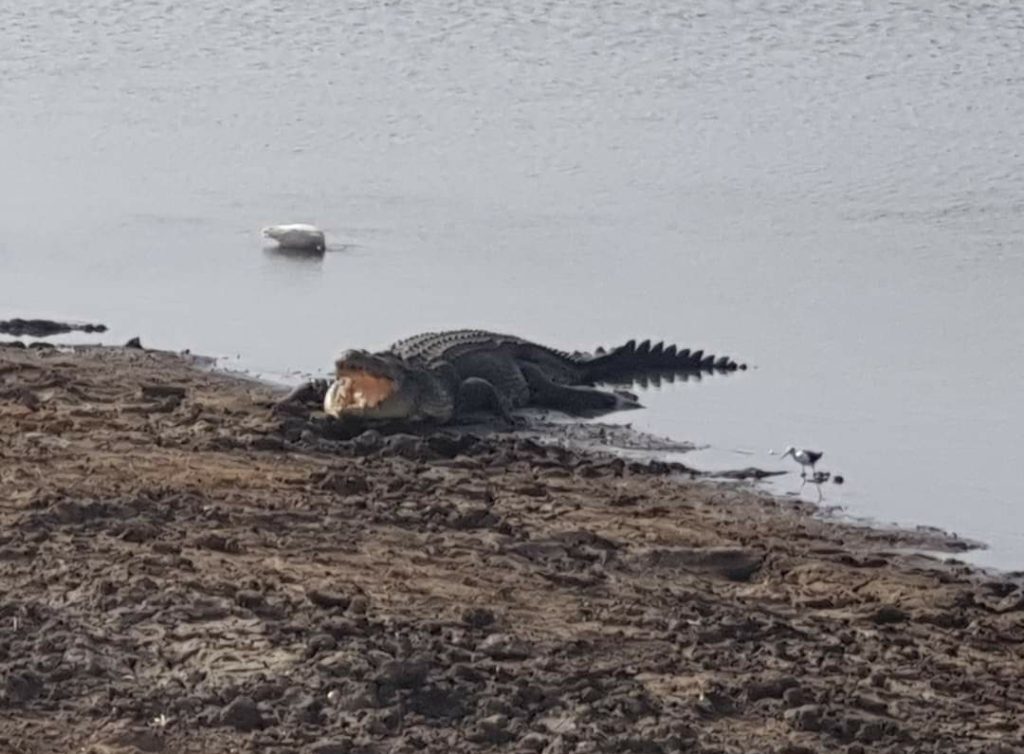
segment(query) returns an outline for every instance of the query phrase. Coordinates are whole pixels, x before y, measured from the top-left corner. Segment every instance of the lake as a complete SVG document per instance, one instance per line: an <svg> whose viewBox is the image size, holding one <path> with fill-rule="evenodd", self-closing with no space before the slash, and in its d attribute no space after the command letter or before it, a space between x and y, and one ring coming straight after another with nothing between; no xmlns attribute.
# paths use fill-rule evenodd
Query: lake
<svg viewBox="0 0 1024 754"><path fill-rule="evenodd" d="M0 220L0 316L72 318L108 323L110 343L140 334L145 344L229 357L228 364L283 378L326 368L345 347L380 347L417 331L453 327L496 328L569 350L650 337L731 355L755 367L743 373L645 391L646 410L615 416L644 429L711 446L688 459L706 467L779 466L769 451L794 443L826 451L820 467L844 474L845 486L824 485L825 502L878 521L937 525L990 543L973 561L1005 568L1024 568L1024 482L1016 464L1024 416L1019 379L1024 366L1024 5L1011 2L882 3L626 0L610 4L431 0L416 3L258 0L245 3L6 0L0 30ZM278 222L314 222L327 230L332 248L322 259L299 259L266 250L258 229ZM773 486L785 492L800 486L794 473Z"/></svg>

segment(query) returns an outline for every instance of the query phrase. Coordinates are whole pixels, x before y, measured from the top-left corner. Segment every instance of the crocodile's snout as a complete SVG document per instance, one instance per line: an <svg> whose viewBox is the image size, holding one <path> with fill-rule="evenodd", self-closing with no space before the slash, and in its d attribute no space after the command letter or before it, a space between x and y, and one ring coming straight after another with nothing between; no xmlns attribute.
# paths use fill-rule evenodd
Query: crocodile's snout
<svg viewBox="0 0 1024 754"><path fill-rule="evenodd" d="M335 380L328 388L324 401L324 410L328 415L339 417L343 414L377 408L395 393L396 383L390 378L377 375L365 370L350 368L338 368Z"/></svg>

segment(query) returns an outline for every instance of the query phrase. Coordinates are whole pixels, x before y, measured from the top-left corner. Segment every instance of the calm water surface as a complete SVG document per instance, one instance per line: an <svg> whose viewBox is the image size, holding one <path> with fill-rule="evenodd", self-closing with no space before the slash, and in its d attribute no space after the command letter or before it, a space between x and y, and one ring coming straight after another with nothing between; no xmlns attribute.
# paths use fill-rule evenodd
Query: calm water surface
<svg viewBox="0 0 1024 754"><path fill-rule="evenodd" d="M625 0L607 4L432 0L382 3L264 0L244 3L0 0L0 316L54 316L107 322L112 341L139 334L152 345L230 356L246 368L276 374L323 369L343 346L378 346L423 329L481 325L572 348L647 336L732 354L758 367L742 375L666 387L643 396L649 409L622 417L640 427L712 446L693 460L711 467L776 463L766 451L792 443L826 450L824 467L846 474L847 485L825 487L826 500L857 516L948 527L991 543L978 561L1024 568L1024 475L1020 471L1024 327L1024 5L1014 2L826 2ZM316 262L265 252L257 230L266 223L318 222L339 248Z"/></svg>

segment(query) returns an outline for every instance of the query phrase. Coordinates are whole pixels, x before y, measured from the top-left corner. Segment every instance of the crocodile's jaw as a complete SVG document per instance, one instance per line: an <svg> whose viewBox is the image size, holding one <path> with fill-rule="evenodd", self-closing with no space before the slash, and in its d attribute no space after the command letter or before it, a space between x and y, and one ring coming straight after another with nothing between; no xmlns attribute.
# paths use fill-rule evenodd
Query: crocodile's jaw
<svg viewBox="0 0 1024 754"><path fill-rule="evenodd" d="M387 377L360 370L345 370L339 372L338 376L330 385L325 395L323 407L326 414L340 419L353 418L388 420L409 418L413 410L413 402L401 384Z"/></svg>

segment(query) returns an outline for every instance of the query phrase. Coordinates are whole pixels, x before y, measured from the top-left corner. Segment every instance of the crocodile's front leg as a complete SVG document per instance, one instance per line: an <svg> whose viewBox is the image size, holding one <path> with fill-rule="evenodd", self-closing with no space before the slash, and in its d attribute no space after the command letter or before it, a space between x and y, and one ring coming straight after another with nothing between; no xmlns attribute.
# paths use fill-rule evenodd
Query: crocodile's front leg
<svg viewBox="0 0 1024 754"><path fill-rule="evenodd" d="M516 422L511 413L511 407L508 400L495 387L491 382L479 377L468 377L459 383L456 410L456 418L464 417L475 412L489 411L495 413L511 425L515 427Z"/></svg>
<svg viewBox="0 0 1024 754"><path fill-rule="evenodd" d="M275 404L275 410L304 409L309 406L314 405L321 408L331 381L324 379L313 379L297 386Z"/></svg>

